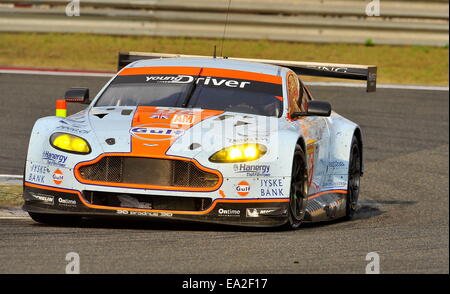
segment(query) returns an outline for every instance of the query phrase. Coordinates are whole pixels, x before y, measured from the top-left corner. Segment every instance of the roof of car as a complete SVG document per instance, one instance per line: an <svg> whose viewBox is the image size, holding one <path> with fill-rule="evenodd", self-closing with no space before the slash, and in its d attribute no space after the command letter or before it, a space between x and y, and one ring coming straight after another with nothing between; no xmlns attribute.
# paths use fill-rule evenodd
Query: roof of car
<svg viewBox="0 0 450 294"><path fill-rule="evenodd" d="M230 59L218 58L214 58L168 58L156 59L140 60L129 65L127 67L139 68L140 67L168 67L172 66L183 67L198 67L215 68L235 70L259 73L276 76L281 76L282 67L268 64L240 61Z"/></svg>

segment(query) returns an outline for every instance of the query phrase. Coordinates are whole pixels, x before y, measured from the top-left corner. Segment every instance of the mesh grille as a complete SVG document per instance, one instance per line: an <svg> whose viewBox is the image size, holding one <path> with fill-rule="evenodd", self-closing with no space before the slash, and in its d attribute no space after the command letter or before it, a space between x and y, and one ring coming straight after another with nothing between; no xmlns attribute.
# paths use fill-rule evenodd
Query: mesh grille
<svg viewBox="0 0 450 294"><path fill-rule="evenodd" d="M103 158L97 163L79 168L80 175L83 179L96 182L104 182L136 184L166 186L183 187L193 187L198 188L209 187L213 187L218 183L219 179L217 175L212 173L206 172L200 169L193 163L189 161L151 158L127 157L110 156Z"/></svg>

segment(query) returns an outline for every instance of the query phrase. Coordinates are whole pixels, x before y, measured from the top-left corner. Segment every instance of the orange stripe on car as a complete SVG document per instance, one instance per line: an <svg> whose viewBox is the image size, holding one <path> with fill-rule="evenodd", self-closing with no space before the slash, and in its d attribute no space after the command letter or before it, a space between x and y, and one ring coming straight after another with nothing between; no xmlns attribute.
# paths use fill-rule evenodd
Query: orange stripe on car
<svg viewBox="0 0 450 294"><path fill-rule="evenodd" d="M121 76L130 75L186 75L208 77L217 77L237 79L248 80L270 83L277 84L282 84L282 78L278 76L271 75L259 73L235 70L216 68L209 68L187 67L141 67L137 68L125 68L117 75ZM201 68L202 70L200 74Z"/></svg>
<svg viewBox="0 0 450 294"><path fill-rule="evenodd" d="M218 199L214 200L211 206L207 210L201 211L182 211L164 210L142 209L129 208L117 207L111 207L98 205L94 205L89 203L82 197L81 192L77 191L63 189L46 186L25 182L25 185L31 187L47 190L69 193L73 194L77 194L81 202L85 205L90 208L108 210L123 210L127 211L148 212L168 213L177 214L200 215L204 215L209 213L215 208L218 203L280 203L289 202L289 199L264 199L242 200L237 200Z"/></svg>
<svg viewBox="0 0 450 294"><path fill-rule="evenodd" d="M211 173L217 175L219 180L215 186L211 187L183 187L175 186L153 185L140 184L122 183L111 182L95 181L88 180L83 178L80 173L79 169L84 166L94 164L100 161L105 156L137 157L138 155L134 153L104 153L98 157L93 160L79 163L74 167L74 174L77 180L81 183L92 185L108 186L115 187L146 189L164 190L173 191L183 191L204 192L208 192L215 191L222 185L223 181L223 176L219 171L212 169L207 168L199 164L196 160L187 158L165 155L166 154L158 155L151 154L150 157L148 153L142 157L152 158L158 158L163 159L176 160L189 161L193 163L200 169L206 172Z"/></svg>
<svg viewBox="0 0 450 294"><path fill-rule="evenodd" d="M313 199L322 195L329 194L346 194L349 192L346 190L328 190L330 191L325 191L314 194L307 197L309 201L309 199Z"/></svg>
<svg viewBox="0 0 450 294"><path fill-rule="evenodd" d="M186 131L198 123L209 118L223 113L223 111L209 110L201 110L197 111L190 109L184 109L172 110L167 108L148 106L139 106L136 111L133 119L131 133L132 154L135 156L141 156L148 157L150 153L153 156L163 156L174 142Z"/></svg>

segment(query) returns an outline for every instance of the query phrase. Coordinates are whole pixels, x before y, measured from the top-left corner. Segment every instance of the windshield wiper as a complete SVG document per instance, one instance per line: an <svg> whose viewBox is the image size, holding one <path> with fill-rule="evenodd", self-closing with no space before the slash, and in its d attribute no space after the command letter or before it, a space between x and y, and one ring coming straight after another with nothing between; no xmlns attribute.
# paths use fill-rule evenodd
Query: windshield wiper
<svg viewBox="0 0 450 294"><path fill-rule="evenodd" d="M182 108L186 108L197 86L197 82L203 70L203 68L201 68L198 74L194 79L193 83L190 88L181 106Z"/></svg>

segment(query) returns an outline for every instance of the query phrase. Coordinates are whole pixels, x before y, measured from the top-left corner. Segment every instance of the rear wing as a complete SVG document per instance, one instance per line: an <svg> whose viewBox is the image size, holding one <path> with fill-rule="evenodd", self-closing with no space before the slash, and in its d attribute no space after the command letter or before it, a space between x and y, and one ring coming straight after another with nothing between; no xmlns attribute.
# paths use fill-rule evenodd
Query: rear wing
<svg viewBox="0 0 450 294"><path fill-rule="evenodd" d="M364 65L342 64L327 63L307 62L276 60L238 58L230 57L227 59L235 60L262 63L275 65L289 68L297 74L300 75L346 79L367 81L366 92L374 92L376 88L377 67L373 65ZM209 56L191 55L156 53L134 52L128 52L124 53L119 53L118 70L133 62L138 60L149 59L174 58L213 58Z"/></svg>

